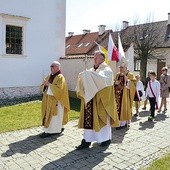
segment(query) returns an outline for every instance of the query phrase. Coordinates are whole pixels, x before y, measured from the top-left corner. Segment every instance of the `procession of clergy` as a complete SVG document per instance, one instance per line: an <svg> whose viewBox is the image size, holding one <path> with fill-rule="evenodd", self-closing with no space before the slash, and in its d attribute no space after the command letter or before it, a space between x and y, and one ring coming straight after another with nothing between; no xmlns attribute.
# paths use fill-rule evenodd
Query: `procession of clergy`
<svg viewBox="0 0 170 170"><path fill-rule="evenodd" d="M75 148L81 150L79 149L89 148L92 142L96 142L102 147L107 146L111 143L112 135L111 128L114 127L117 129L127 128L130 126L130 122L132 118L132 110L134 98L138 99L134 101L140 101L141 94L139 92L145 93L144 92L143 88L137 90L137 82L136 78L133 73L132 73L127 70L128 61L124 58L121 59L119 69L120 71L113 78L113 73L111 68L105 63L105 54L101 51L96 51L94 55L94 66L90 69L79 73L76 87L77 97L81 99L81 104L79 121L78 126L79 128L83 128L84 130L83 138L79 146ZM65 79L60 70L60 64L57 60L51 63L51 73L44 80L41 86L42 91L43 95L42 104L42 118L43 132L39 137L44 138L54 135L62 133L64 129L64 125L67 124L69 115L68 114L70 109L69 100L68 90L67 85ZM158 95L157 88L160 92L160 84L155 78L156 76L154 72L150 73L150 76L154 81L151 80L146 91L145 95L152 99L151 114L150 118L152 118L155 106L157 102Z"/></svg>

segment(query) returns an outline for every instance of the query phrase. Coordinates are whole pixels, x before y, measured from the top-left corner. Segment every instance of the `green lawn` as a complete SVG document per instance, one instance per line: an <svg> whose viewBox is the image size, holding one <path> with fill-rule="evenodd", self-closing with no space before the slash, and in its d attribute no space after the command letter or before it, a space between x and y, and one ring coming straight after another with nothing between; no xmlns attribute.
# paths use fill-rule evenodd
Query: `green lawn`
<svg viewBox="0 0 170 170"><path fill-rule="evenodd" d="M41 124L41 101L37 100L37 101L28 102L11 106L7 106L3 107L0 108L0 133L9 131L23 129L31 127L40 126ZM70 98L71 111L69 112L70 118L70 120L76 119L79 117L79 113L80 101L77 99Z"/></svg>
<svg viewBox="0 0 170 170"><path fill-rule="evenodd" d="M38 126L42 125L41 124L41 101L37 100L36 101L21 103L23 104L17 104L10 106L0 107L0 133L10 131L28 128ZM159 160L152 162L154 163L145 170L170 170L170 152L169 154L163 157ZM80 100L71 98L70 101L71 111L69 112L70 118L70 120L73 120L78 118L79 116L80 104Z"/></svg>
<svg viewBox="0 0 170 170"><path fill-rule="evenodd" d="M170 153L164 156L158 160L154 161L146 170L170 170Z"/></svg>

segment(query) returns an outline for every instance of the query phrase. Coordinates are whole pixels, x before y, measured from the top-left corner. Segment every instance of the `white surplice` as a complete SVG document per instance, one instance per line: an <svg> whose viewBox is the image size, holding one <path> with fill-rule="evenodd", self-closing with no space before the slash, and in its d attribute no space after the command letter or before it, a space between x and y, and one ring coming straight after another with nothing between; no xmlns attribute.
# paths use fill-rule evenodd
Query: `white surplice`
<svg viewBox="0 0 170 170"><path fill-rule="evenodd" d="M76 88L77 94L78 92L80 96L84 98L85 102L86 105L96 94L98 92L106 87L114 85L113 84L113 73L110 67L104 62L105 63L100 64L100 65L97 70L94 70L94 68L89 69L91 70L86 70L78 74L78 80Z"/></svg>
<svg viewBox="0 0 170 170"><path fill-rule="evenodd" d="M110 67L104 62L101 64L100 64L97 70L94 70L94 68L89 69L91 70L86 70L80 73L78 79L79 82L77 84L76 90L79 95L84 98L85 102L86 105L96 94L98 92L106 87L114 85L113 84L113 73ZM91 129L84 129L84 133L83 138L87 142L92 142L96 141L98 143L105 142L103 141L111 140L112 136L111 131L110 121L110 117L108 115L107 120L107 124L102 128L101 128L99 132L97 132Z"/></svg>
<svg viewBox="0 0 170 170"><path fill-rule="evenodd" d="M57 113L59 113L55 116L52 116L52 119L51 120L48 128L43 127L43 131L46 133L60 133L62 128L62 124L64 112L64 108L59 101L56 108L57 109ZM48 87L47 94L48 95L54 96L53 95L53 94L50 88L51 87Z"/></svg>
<svg viewBox="0 0 170 170"><path fill-rule="evenodd" d="M94 130L88 129L84 129L84 133L83 138L84 138L86 142L92 142L96 141L98 143L105 142L103 141L111 140L112 138L111 128L110 123L110 119L108 115L107 124L107 125L102 128L101 128L99 132L95 132Z"/></svg>

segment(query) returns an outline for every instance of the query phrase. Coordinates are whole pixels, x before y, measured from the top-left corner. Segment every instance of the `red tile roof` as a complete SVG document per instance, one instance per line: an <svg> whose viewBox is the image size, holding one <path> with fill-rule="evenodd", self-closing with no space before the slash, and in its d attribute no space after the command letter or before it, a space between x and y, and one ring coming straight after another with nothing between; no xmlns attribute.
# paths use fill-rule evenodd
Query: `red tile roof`
<svg viewBox="0 0 170 170"><path fill-rule="evenodd" d="M91 49L96 48L97 45L94 43L96 42L100 44L104 39L108 37L108 35L111 30L107 30L106 32L101 35L98 35L98 32L82 34L80 35L75 35L68 37L66 37L66 55L75 55L86 54L90 54L93 50Z"/></svg>
<svg viewBox="0 0 170 170"><path fill-rule="evenodd" d="M108 43L109 33L111 33L113 40L117 47L117 36L118 32L113 32L112 30L108 30L106 31L102 35L98 35L98 32L88 33L79 35L75 35L68 37L66 37L66 56L84 55L85 54L90 55L94 54L94 51L98 50L98 46L94 43L96 42L107 49ZM154 22L155 25L158 29L160 33L159 40L160 42L161 40L162 44L160 44L158 48L165 47L170 47L170 37L168 39L168 37L170 34L170 25L167 25L167 21L162 21L158 22ZM126 42L126 38L130 35L133 35L134 27L135 26L128 26L127 28L121 31L120 30L121 41L125 51L129 48L129 42ZM145 23L148 24L150 23Z"/></svg>

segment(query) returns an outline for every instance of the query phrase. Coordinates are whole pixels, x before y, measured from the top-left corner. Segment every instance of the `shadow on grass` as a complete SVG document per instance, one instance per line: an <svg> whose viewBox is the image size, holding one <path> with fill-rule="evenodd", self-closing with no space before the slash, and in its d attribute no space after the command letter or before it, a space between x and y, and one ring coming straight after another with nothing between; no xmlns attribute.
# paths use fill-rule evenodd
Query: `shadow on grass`
<svg viewBox="0 0 170 170"><path fill-rule="evenodd" d="M1 99L0 103L0 107L10 106L23 103L27 103L27 102L39 100L40 101L42 100L42 96L35 96L31 97L18 98L8 99ZM70 96L69 100L70 98L70 104L71 110L80 111L80 106L81 100L77 98L71 98Z"/></svg>
<svg viewBox="0 0 170 170"><path fill-rule="evenodd" d="M70 109L78 112L80 111L80 106L81 100L77 98L70 98Z"/></svg>
<svg viewBox="0 0 170 170"><path fill-rule="evenodd" d="M17 98L7 99L1 99L0 102L0 107L10 106L18 104L25 103L32 101L41 100L42 98L42 96L40 95L36 96L28 97Z"/></svg>
<svg viewBox="0 0 170 170"><path fill-rule="evenodd" d="M39 133L38 135L30 136L23 140L9 144L9 148L6 152L1 155L3 157L9 157L17 153L25 154L29 154L30 152L35 150L45 145L47 145L47 144L57 140L57 138L61 136L62 134L57 136L57 135L51 137L45 138L43 139L39 137Z"/></svg>

